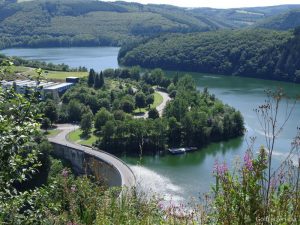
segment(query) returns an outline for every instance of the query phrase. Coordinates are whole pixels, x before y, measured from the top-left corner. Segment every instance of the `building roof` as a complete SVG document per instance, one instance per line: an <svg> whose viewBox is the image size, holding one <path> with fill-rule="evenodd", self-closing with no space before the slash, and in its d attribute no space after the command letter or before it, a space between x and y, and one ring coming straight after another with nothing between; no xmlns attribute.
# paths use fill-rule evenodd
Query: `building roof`
<svg viewBox="0 0 300 225"><path fill-rule="evenodd" d="M15 81L16 85L20 88L27 87L35 87L37 86L37 82L36 81L28 80L23 80L5 81L5 80L0 82L3 86L12 86ZM63 87L67 87L73 85L73 83L59 83L53 82L41 81L38 87L41 87L46 90L55 90Z"/></svg>
<svg viewBox="0 0 300 225"><path fill-rule="evenodd" d="M53 90L58 89L63 87L67 87L71 85L73 85L73 83L59 83L61 84L57 84L43 89L48 90Z"/></svg>

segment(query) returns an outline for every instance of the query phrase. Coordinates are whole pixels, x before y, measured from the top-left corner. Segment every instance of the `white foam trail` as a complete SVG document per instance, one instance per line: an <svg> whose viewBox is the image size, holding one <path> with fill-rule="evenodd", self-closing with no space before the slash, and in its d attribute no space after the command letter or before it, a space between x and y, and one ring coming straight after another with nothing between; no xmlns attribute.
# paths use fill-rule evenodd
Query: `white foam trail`
<svg viewBox="0 0 300 225"><path fill-rule="evenodd" d="M130 166L130 167L135 175L137 180L137 188L138 192L139 192L146 195L146 197L150 197L154 195L166 201L171 201L169 200L177 201L181 201L185 199L182 196L183 192L182 188L178 186L173 184L170 179L157 173L156 172L142 166Z"/></svg>

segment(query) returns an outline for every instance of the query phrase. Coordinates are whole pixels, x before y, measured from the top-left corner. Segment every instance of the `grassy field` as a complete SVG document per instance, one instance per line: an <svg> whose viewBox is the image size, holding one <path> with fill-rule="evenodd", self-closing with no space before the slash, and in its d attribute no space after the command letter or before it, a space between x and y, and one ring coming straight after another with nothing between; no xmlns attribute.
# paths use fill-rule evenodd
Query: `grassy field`
<svg viewBox="0 0 300 225"><path fill-rule="evenodd" d="M65 80L67 76L68 77L72 76L82 78L82 77L86 77L88 76L88 72L71 72L55 71L49 71L46 73L45 71L44 76L44 77L50 80Z"/></svg>
<svg viewBox="0 0 300 225"><path fill-rule="evenodd" d="M78 129L74 131L70 133L69 133L68 137L67 137L69 141L77 143L84 145L92 146L92 145L97 139L97 137L96 136L92 134L86 139L81 137L82 133L82 130L80 129Z"/></svg>
<svg viewBox="0 0 300 225"><path fill-rule="evenodd" d="M155 108L160 105L163 101L163 97L157 92L155 92L154 95L154 103L149 107L154 108Z"/></svg>
<svg viewBox="0 0 300 225"><path fill-rule="evenodd" d="M88 72L73 72L55 71L44 71L43 75L46 79L50 80L65 81L66 77L68 77L72 76L82 78L82 77L86 77L88 76ZM13 72L17 73L21 73L25 75L25 76L29 76L36 75L35 70L35 68L26 67L22 66L16 66L13 68Z"/></svg>
<svg viewBox="0 0 300 225"><path fill-rule="evenodd" d="M46 132L45 130L44 133L47 137L53 137L60 133L61 131L57 129L51 129L49 130Z"/></svg>
<svg viewBox="0 0 300 225"><path fill-rule="evenodd" d="M154 95L154 103L150 105L150 108L155 108L160 105L163 101L163 97L157 92L155 92ZM144 107L146 108L136 109L135 108L134 113L146 113L144 112L148 111L148 107Z"/></svg>

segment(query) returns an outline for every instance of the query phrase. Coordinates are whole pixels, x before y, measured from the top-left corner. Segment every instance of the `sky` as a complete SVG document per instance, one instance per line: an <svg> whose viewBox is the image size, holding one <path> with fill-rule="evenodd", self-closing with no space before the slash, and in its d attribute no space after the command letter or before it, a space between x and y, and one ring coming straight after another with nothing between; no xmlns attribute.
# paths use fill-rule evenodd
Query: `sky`
<svg viewBox="0 0 300 225"><path fill-rule="evenodd" d="M265 6L269 6L287 4L300 4L300 0L126 0L124 1L133 2L138 2L144 4L152 3L155 4L166 4L179 6L184 7L202 7L223 8L233 8L246 7ZM113 1L111 0L106 0L109 1Z"/></svg>

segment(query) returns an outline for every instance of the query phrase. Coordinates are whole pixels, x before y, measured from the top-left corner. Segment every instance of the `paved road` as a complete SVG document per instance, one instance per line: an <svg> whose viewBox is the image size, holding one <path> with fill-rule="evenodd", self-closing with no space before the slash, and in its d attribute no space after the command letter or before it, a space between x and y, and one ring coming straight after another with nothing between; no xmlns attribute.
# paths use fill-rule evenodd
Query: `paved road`
<svg viewBox="0 0 300 225"><path fill-rule="evenodd" d="M156 107L156 108L159 113L160 117L162 116L164 108L166 107L167 101L168 103L171 99L168 94L169 93L163 92L156 90L156 92L160 94L163 98L163 100L161 104ZM141 115L138 115L134 116L134 118L139 119L141 118L146 119L148 118L148 111Z"/></svg>
<svg viewBox="0 0 300 225"><path fill-rule="evenodd" d="M122 182L122 186L126 186L126 187L130 188L136 185L136 182L135 177L132 171L123 161L116 157L106 152L97 149L97 150L77 144L69 142L66 137L67 137L68 133L69 133L79 128L79 126L70 124L59 124L56 128L62 131L57 135L53 137L48 138L49 141L74 148L84 152L90 155L97 157L106 162L114 166L119 172L121 176Z"/></svg>

